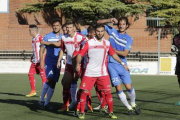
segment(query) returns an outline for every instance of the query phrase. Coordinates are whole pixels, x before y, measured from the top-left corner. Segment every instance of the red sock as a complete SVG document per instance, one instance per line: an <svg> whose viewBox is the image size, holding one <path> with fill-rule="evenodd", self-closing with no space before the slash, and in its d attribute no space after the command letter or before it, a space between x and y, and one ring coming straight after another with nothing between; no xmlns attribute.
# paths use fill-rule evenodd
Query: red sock
<svg viewBox="0 0 180 120"><path fill-rule="evenodd" d="M79 112L80 108L80 99L81 89L79 89L77 93L77 101L76 110L78 110Z"/></svg>
<svg viewBox="0 0 180 120"><path fill-rule="evenodd" d="M101 96L100 93L101 95L100 91L100 89L99 91L96 85L95 87L96 93L98 97L100 104L101 102Z"/></svg>
<svg viewBox="0 0 180 120"><path fill-rule="evenodd" d="M105 94L102 90L100 95L101 97L101 108L104 108L107 103L106 104L106 99Z"/></svg>
<svg viewBox="0 0 180 120"><path fill-rule="evenodd" d="M87 95L90 94L82 90L80 92L80 112L83 113L84 113L85 106Z"/></svg>
<svg viewBox="0 0 180 120"><path fill-rule="evenodd" d="M33 90L35 90L35 81L34 74L32 73L28 73L30 84L31 88L31 92Z"/></svg>
<svg viewBox="0 0 180 120"><path fill-rule="evenodd" d="M90 106L91 106L91 100L92 102L91 94L90 90L87 96L87 105Z"/></svg>
<svg viewBox="0 0 180 120"><path fill-rule="evenodd" d="M68 106L69 104L70 98L69 100L70 96L70 88L63 88L63 99L64 105Z"/></svg>
<svg viewBox="0 0 180 120"><path fill-rule="evenodd" d="M41 72L40 74L42 81L42 85L44 85L44 83L45 83L47 79L46 80L46 76L44 72Z"/></svg>
<svg viewBox="0 0 180 120"><path fill-rule="evenodd" d="M113 112L113 100L112 95L110 90L106 90L108 91L103 91L105 95L106 103L107 101L109 113Z"/></svg>

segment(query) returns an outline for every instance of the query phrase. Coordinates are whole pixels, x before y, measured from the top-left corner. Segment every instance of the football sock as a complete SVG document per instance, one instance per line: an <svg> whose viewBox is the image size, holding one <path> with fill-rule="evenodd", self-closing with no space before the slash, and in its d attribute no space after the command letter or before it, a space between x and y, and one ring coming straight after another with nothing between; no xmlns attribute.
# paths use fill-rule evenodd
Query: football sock
<svg viewBox="0 0 180 120"><path fill-rule="evenodd" d="M44 106L46 106L50 101L54 92L54 88L49 87L47 92L47 96Z"/></svg>
<svg viewBox="0 0 180 120"><path fill-rule="evenodd" d="M76 102L77 100L76 101L77 88L77 81L72 81L71 84L71 88L70 89L72 102Z"/></svg>
<svg viewBox="0 0 180 120"><path fill-rule="evenodd" d="M35 81L34 74L32 73L30 73L28 74L30 83L31 88L31 92L33 90L35 90Z"/></svg>
<svg viewBox="0 0 180 120"><path fill-rule="evenodd" d="M96 93L98 97L100 103L101 105L101 94L100 96L101 92L100 89L99 91L96 85L95 87Z"/></svg>
<svg viewBox="0 0 180 120"><path fill-rule="evenodd" d="M112 95L110 90L105 90L107 91L103 91L105 95L105 99L108 106L108 109L109 113L113 112L113 100Z"/></svg>
<svg viewBox="0 0 180 120"><path fill-rule="evenodd" d="M101 108L104 108L107 103L106 102L106 96L104 92L105 91L101 91L101 95L100 93L101 99L101 104L100 102Z"/></svg>
<svg viewBox="0 0 180 120"><path fill-rule="evenodd" d="M46 80L46 76L44 72L40 72L40 74L42 81L42 85L44 85L47 79Z"/></svg>
<svg viewBox="0 0 180 120"><path fill-rule="evenodd" d="M90 90L87 96L87 105L89 106L90 105L91 107L91 100L92 102L91 93Z"/></svg>
<svg viewBox="0 0 180 120"><path fill-rule="evenodd" d="M78 110L79 112L80 108L80 99L81 89L79 89L77 93L77 101L76 110Z"/></svg>
<svg viewBox="0 0 180 120"><path fill-rule="evenodd" d="M80 92L80 112L83 113L84 113L85 105L87 96L89 93L82 90Z"/></svg>
<svg viewBox="0 0 180 120"><path fill-rule="evenodd" d="M69 105L70 97L70 88L63 88L63 93L62 91L63 97L63 101L64 105L68 106Z"/></svg>
<svg viewBox="0 0 180 120"><path fill-rule="evenodd" d="M40 101L44 101L45 94L47 93L49 86L50 85L46 82L43 86L42 90L41 95Z"/></svg>
<svg viewBox="0 0 180 120"><path fill-rule="evenodd" d="M134 88L132 86L131 90L128 90L127 93L131 101L131 106L134 106L135 104L135 100L136 96Z"/></svg>
<svg viewBox="0 0 180 120"><path fill-rule="evenodd" d="M121 91L117 92L119 98L122 102L127 108L128 109L132 108L129 104L127 100L126 96L123 91L122 89Z"/></svg>

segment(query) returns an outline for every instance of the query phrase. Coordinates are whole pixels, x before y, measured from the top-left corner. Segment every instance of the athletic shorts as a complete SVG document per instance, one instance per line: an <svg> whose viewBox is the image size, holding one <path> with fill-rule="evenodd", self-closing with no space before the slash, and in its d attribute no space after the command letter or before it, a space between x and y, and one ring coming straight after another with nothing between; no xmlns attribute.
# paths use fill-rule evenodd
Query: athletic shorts
<svg viewBox="0 0 180 120"><path fill-rule="evenodd" d="M121 82L124 84L130 84L132 83L131 78L129 71L128 71L120 64L112 63L108 63L108 69L111 80L112 86L116 86L120 84L121 84Z"/></svg>
<svg viewBox="0 0 180 120"><path fill-rule="evenodd" d="M73 69L73 66L69 64L66 64L65 68L65 72L66 72L70 73L74 78L74 73L75 73ZM81 65L80 67L80 71L78 72L78 76L81 76Z"/></svg>
<svg viewBox="0 0 180 120"><path fill-rule="evenodd" d="M92 89L96 83L97 88L100 90L110 90L111 88L110 83L110 79L108 74L107 76L95 77L93 77L83 76L80 86L80 89L86 90L90 90L88 91L92 90Z"/></svg>
<svg viewBox="0 0 180 120"><path fill-rule="evenodd" d="M60 69L62 68L58 69L56 65L50 64L46 64L45 66L45 70L47 79L50 78L48 79L52 79L56 82L58 82L60 75Z"/></svg>
<svg viewBox="0 0 180 120"><path fill-rule="evenodd" d="M30 69L29 70L29 74L36 74L45 73L45 68L43 68L43 71L40 67L40 63L36 63L35 65L35 63L31 63Z"/></svg>
<svg viewBox="0 0 180 120"><path fill-rule="evenodd" d="M176 58L176 62L175 73L176 75L180 75L180 55L177 55Z"/></svg>

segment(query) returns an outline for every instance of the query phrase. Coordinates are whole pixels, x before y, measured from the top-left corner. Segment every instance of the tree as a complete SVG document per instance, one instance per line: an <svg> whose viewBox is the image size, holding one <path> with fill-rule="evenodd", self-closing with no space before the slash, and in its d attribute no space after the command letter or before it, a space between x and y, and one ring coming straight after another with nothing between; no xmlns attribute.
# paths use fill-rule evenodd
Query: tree
<svg viewBox="0 0 180 120"><path fill-rule="evenodd" d="M151 8L153 8L157 9L156 11L152 11L150 14L151 17L155 17L166 18L161 22L165 23L166 22L171 23L172 27L173 26L177 25L177 22L180 21L180 0L145 0L151 3L150 4Z"/></svg>
<svg viewBox="0 0 180 120"><path fill-rule="evenodd" d="M58 9L62 11L63 15L67 18L72 18L82 16L88 21L98 20L99 19L112 17L127 16L134 16L138 17L140 13L141 14L144 13L144 9L146 6L142 4L125 4L125 3L120 1L120 0L48 0L48 1L44 3L42 2L38 2L34 4L29 4L25 3L26 7L16 10L21 13L27 13L38 12L48 10Z"/></svg>

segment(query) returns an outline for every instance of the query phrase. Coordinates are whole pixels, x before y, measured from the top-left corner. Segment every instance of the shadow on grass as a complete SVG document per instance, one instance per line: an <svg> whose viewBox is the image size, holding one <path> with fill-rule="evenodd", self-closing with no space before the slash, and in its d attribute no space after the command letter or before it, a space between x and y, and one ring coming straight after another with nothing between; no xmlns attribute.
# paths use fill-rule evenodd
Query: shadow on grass
<svg viewBox="0 0 180 120"><path fill-rule="evenodd" d="M17 96L24 96L26 95L20 94L12 93L0 92L0 94L8 95Z"/></svg>

